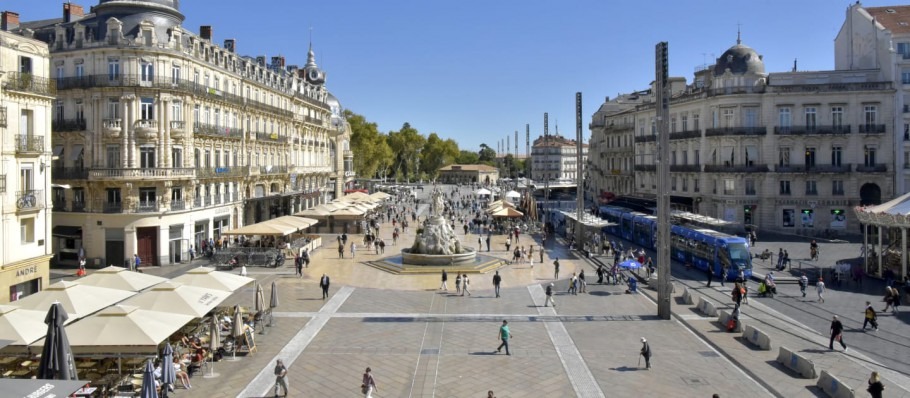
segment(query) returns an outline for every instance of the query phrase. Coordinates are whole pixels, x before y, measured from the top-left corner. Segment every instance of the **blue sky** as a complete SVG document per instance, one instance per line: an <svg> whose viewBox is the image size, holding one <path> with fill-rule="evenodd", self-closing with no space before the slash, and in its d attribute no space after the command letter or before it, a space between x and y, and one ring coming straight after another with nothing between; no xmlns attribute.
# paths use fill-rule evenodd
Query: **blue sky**
<svg viewBox="0 0 910 398"><path fill-rule="evenodd" d="M561 134L575 137L574 97L579 90L584 96L584 133L588 138L587 123L605 96L647 88L654 75L654 45L661 40L670 42L670 75L686 77L689 82L696 67L709 63L735 43L737 24L741 24L743 42L763 54L767 72L789 71L797 57L799 70L821 70L833 68L833 41L851 1L811 0L675 0L601 1L487 0L346 0L324 1L275 0L182 0L180 9L187 17L183 27L198 33L199 25L212 25L216 43L235 37L240 54L248 55L285 55L289 64L305 64L310 27L318 64L328 72L328 86L345 107L379 124L381 131L397 130L406 121L425 135L434 132L457 141L462 149L477 150L482 142L496 149L498 141L519 131L519 155L524 153L524 124L531 123L531 140L543 133L543 112L548 112L552 134L558 121ZM0 8L19 12L23 21L58 17L62 12L62 1L38 0L2 0ZM865 6L880 6L897 3L866 0ZM87 8L97 1L76 1Z"/></svg>

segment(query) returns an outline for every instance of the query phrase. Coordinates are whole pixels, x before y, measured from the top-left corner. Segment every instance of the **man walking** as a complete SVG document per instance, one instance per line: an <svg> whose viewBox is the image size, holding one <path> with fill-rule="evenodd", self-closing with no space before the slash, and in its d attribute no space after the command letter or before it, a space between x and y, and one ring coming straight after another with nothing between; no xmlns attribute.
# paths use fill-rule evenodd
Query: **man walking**
<svg viewBox="0 0 910 398"><path fill-rule="evenodd" d="M569 281L569 286L566 294L570 294L577 295L577 279L575 273L572 273L572 275Z"/></svg>
<svg viewBox="0 0 910 398"><path fill-rule="evenodd" d="M864 322L862 328L864 332L868 323L871 325L874 331L878 331L877 314L872 306L870 301L866 301L865 316Z"/></svg>
<svg viewBox="0 0 910 398"><path fill-rule="evenodd" d="M539 250L540 263L543 264L544 258L544 248L542 244Z"/></svg>
<svg viewBox="0 0 910 398"><path fill-rule="evenodd" d="M350 247L351 253L351 257L354 258L355 258L356 250L356 245L353 241Z"/></svg>
<svg viewBox="0 0 910 398"><path fill-rule="evenodd" d="M486 240L487 253L488 252L492 251L490 249L491 239L490 235L487 235Z"/></svg>
<svg viewBox="0 0 910 398"><path fill-rule="evenodd" d="M560 263L559 265L559 260L560 259L556 258L553 263L554 265L554 279L558 279L559 271Z"/></svg>
<svg viewBox="0 0 910 398"><path fill-rule="evenodd" d="M584 270L581 270L578 276L578 285L577 287L580 293L586 293L586 282L584 272Z"/></svg>
<svg viewBox="0 0 910 398"><path fill-rule="evenodd" d="M835 340L839 342L843 348L845 353L847 351L847 347L843 340L843 325L839 320L837 315L834 315L831 323L830 330L830 334L829 349L834 351L833 344Z"/></svg>
<svg viewBox="0 0 910 398"><path fill-rule="evenodd" d="M283 363L282 359L278 359L274 371L276 378L274 389L275 393L274 397L279 397L279 388L283 389L285 398L288 394L287 369Z"/></svg>
<svg viewBox="0 0 910 398"><path fill-rule="evenodd" d="M713 278L713 272L712 265L710 264L708 264L707 269L707 283L706 287L711 287L711 285Z"/></svg>
<svg viewBox="0 0 910 398"><path fill-rule="evenodd" d="M496 352L499 353L504 346L506 350L506 354L510 356L509 345L509 340L512 336L509 329L507 320L503 320L502 325L499 330L499 338L501 339L501 343Z"/></svg>
<svg viewBox="0 0 910 398"><path fill-rule="evenodd" d="M650 363L651 351L649 344L646 339L647 338L641 337L642 347L640 351L640 355L645 358L646 369L649 370L651 369Z"/></svg>
<svg viewBox="0 0 910 398"><path fill-rule="evenodd" d="M556 306L555 301L553 298L553 293L554 285L555 284L551 283L546 287L546 294L545 307L548 307L550 303L551 304L552 304L555 309Z"/></svg>
<svg viewBox="0 0 910 398"><path fill-rule="evenodd" d="M819 303L823 303L825 302L824 297L825 290L826 290L824 282L822 277L819 277L816 286L818 297L818 301Z"/></svg>
<svg viewBox="0 0 910 398"><path fill-rule="evenodd" d="M802 292L802 297L805 298L806 296L806 291L808 284L808 279L804 272L802 274L799 279L799 283L801 294Z"/></svg>
<svg viewBox="0 0 910 398"><path fill-rule="evenodd" d="M303 258L299 254L295 256L295 264L296 276L301 277L302 277L303 262Z"/></svg>
<svg viewBox="0 0 910 398"><path fill-rule="evenodd" d="M500 293L501 277L498 272L498 270L494 273L493 279L493 283L495 292L495 296L496 298L500 298Z"/></svg>
<svg viewBox="0 0 910 398"><path fill-rule="evenodd" d="M141 264L141 259L138 254L134 254L134 271L138 271Z"/></svg>
<svg viewBox="0 0 910 398"><path fill-rule="evenodd" d="M472 295L469 291L469 279L467 275L468 274L463 274L462 277L462 292L461 296L464 296L466 292L470 297Z"/></svg>
<svg viewBox="0 0 910 398"><path fill-rule="evenodd" d="M324 273L320 279L320 281L319 285L322 289L322 293L323 297L322 298L323 300L327 298L330 284L330 278L325 274Z"/></svg>
<svg viewBox="0 0 910 398"><path fill-rule="evenodd" d="M440 289L446 291L447 291L447 273L445 269L443 269L441 279L442 281Z"/></svg>

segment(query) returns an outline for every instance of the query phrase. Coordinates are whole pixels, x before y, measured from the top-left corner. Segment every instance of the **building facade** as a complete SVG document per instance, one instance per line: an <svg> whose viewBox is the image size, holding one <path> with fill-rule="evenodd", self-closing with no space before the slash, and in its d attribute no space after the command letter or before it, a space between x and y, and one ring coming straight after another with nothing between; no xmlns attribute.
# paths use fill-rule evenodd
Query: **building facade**
<svg viewBox="0 0 910 398"><path fill-rule="evenodd" d="M221 47L215 43L212 26L202 26L196 35L180 26L184 18L177 0L152 0L134 1L102 0L86 15L78 4L64 3L62 18L23 23L9 30L47 42L51 50L50 74L58 83L52 114L53 180L62 186L49 192L54 211L54 249L60 262L74 262L83 249L90 266L119 265L137 253L145 265L160 265L188 261L190 248L198 248L201 240L218 239L226 230L292 213L340 196L346 180L345 168L352 156L348 146L350 128L341 116L341 106L325 87L326 73L317 66L311 45L305 67L287 66L283 57L239 56L237 39L226 39Z"/></svg>
<svg viewBox="0 0 910 398"><path fill-rule="evenodd" d="M481 164L465 165L452 164L439 169L438 182L445 184L472 184L495 185L499 179L499 170L495 167Z"/></svg>
<svg viewBox="0 0 910 398"><path fill-rule="evenodd" d="M531 150L531 178L536 181L550 181L567 180L576 181L579 173L584 173L584 167L588 159L588 144L582 144L582 163L578 165L577 154L577 142L566 138L558 134L547 136L541 136L534 140Z"/></svg>
<svg viewBox="0 0 910 398"><path fill-rule="evenodd" d="M766 73L761 55L737 39L737 43L721 55L712 66L698 70L691 85L682 78L671 79L670 144L671 194L679 207L706 215L757 227L761 230L776 230L814 236L860 232L859 225L848 209L855 205L878 203L892 197L895 175L894 84L880 69ZM653 88L639 93L642 103L624 108L615 105L608 111L596 113L592 122L593 142L620 142L616 145L597 145L597 190L653 197L657 194L655 106ZM622 176L623 167L629 167L632 158L632 186ZM631 151L627 140L632 133Z"/></svg>
<svg viewBox="0 0 910 398"><path fill-rule="evenodd" d="M51 188L51 136L50 132L51 106L56 88L48 76L49 53L46 43L0 31L0 133L2 137L2 172L0 178L0 207L2 215L0 239L0 287L4 293L0 298L0 303L7 303L41 290L49 282L49 262L51 258L51 213L47 193ZM6 16L15 19L15 14Z"/></svg>

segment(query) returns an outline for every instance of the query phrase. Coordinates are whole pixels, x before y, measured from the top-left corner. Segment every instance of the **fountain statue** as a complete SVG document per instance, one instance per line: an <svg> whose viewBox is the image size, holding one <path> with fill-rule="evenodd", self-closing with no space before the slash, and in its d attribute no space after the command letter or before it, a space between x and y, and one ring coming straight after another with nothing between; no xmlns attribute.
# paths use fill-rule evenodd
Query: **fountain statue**
<svg viewBox="0 0 910 398"><path fill-rule="evenodd" d="M443 214L445 206L442 192L437 188L431 193L430 214L420 229L411 248L402 250L402 259L404 264L425 265L449 265L469 262L473 262L476 256L476 250L462 246L450 224L446 220Z"/></svg>

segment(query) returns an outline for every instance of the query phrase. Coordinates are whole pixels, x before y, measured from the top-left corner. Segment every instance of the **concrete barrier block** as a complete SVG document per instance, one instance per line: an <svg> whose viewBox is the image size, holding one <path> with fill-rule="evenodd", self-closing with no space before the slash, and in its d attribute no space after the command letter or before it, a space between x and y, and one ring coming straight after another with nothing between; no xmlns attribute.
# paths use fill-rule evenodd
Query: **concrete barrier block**
<svg viewBox="0 0 910 398"><path fill-rule="evenodd" d="M703 296L699 296L698 308L705 316L714 317L718 316L715 304L707 299Z"/></svg>
<svg viewBox="0 0 910 398"><path fill-rule="evenodd" d="M813 379L817 377L817 375L814 363L810 360L800 355L785 347L781 346L778 353L777 361L787 368L792 370L797 373L803 378L808 379Z"/></svg>
<svg viewBox="0 0 910 398"><path fill-rule="evenodd" d="M829 397L836 398L854 398L855 394L854 390L830 373L823 369L819 374L819 378L816 385L826 393Z"/></svg>
<svg viewBox="0 0 910 398"><path fill-rule="evenodd" d="M682 299L684 304L691 305L693 304L693 301L691 293L688 287L686 287L683 292Z"/></svg>
<svg viewBox="0 0 910 398"><path fill-rule="evenodd" d="M763 350L771 350L771 344L770 337L764 332L750 325L745 325L742 337L758 347Z"/></svg>
<svg viewBox="0 0 910 398"><path fill-rule="evenodd" d="M725 310L720 310L718 316L718 321L721 325L726 331L727 324L732 315L731 311ZM735 328L733 332L741 333L743 329L743 324L741 318L737 323Z"/></svg>

